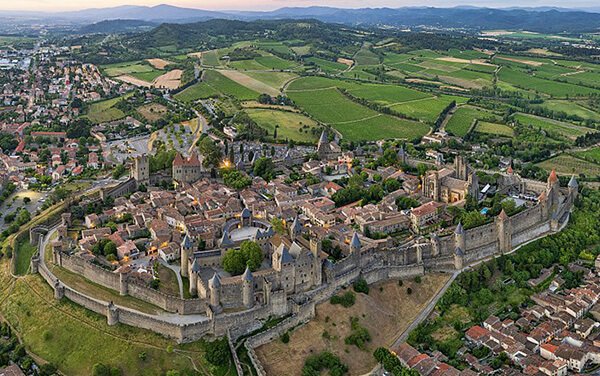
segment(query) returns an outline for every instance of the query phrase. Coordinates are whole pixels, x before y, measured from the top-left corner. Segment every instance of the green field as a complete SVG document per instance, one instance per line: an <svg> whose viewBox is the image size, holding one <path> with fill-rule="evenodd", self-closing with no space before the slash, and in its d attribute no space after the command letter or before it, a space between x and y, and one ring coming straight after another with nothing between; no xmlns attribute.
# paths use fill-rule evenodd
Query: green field
<svg viewBox="0 0 600 376"><path fill-rule="evenodd" d="M266 129L270 138L273 137L276 126L278 126L277 131L277 140L281 141L290 140L301 142L312 143L318 141L319 132L311 132L312 129L320 130L317 122L301 114L291 112L265 109L249 109L245 112L262 128Z"/></svg>
<svg viewBox="0 0 600 376"><path fill-rule="evenodd" d="M589 109L576 102L572 102L563 100L549 100L545 102L539 106L556 112L563 112L569 115L573 116L577 116L583 119L587 120L600 121L600 114Z"/></svg>
<svg viewBox="0 0 600 376"><path fill-rule="evenodd" d="M94 102L90 104L88 111L86 115L92 123L98 124L99 123L109 122L123 118L125 115L120 109L113 107L125 97L117 97L111 99L100 101Z"/></svg>
<svg viewBox="0 0 600 376"><path fill-rule="evenodd" d="M390 116L381 114L373 110L353 102L335 88L291 92L288 92L289 97L301 108L317 120L325 124L332 125L350 140L375 140L389 138L402 138L411 139L422 136L427 133L429 129L425 124L403 120Z"/></svg>
<svg viewBox="0 0 600 376"><path fill-rule="evenodd" d="M158 77L166 73L165 72L165 71L154 69L154 70L146 72L139 72L131 73L130 75L134 77L150 83L151 83Z"/></svg>
<svg viewBox="0 0 600 376"><path fill-rule="evenodd" d="M588 150L575 152L576 155L587 160L590 160L596 163L600 164L600 148L596 147Z"/></svg>
<svg viewBox="0 0 600 376"><path fill-rule="evenodd" d="M452 101L456 101L457 104L461 104L466 102L468 98L446 95L441 95L438 97L434 97L409 101L389 107L391 109L406 116L412 117L427 122L432 123L436 121L440 114Z"/></svg>
<svg viewBox="0 0 600 376"><path fill-rule="evenodd" d="M560 154L560 155L539 163L536 165L548 171L555 169L559 175L569 175L573 174L578 175L582 174L588 177L596 177L600 176L600 165L596 164L565 154Z"/></svg>
<svg viewBox="0 0 600 376"><path fill-rule="evenodd" d="M365 45L354 55L354 59L357 65L376 65L380 63L380 60L378 55L371 51L369 47Z"/></svg>
<svg viewBox="0 0 600 376"><path fill-rule="evenodd" d="M491 134L502 136L513 137L514 135L513 129L506 125L481 121L477 123L475 130L477 132Z"/></svg>
<svg viewBox="0 0 600 376"><path fill-rule="evenodd" d="M297 77L295 74L287 72L243 72L247 75L272 87L278 89L283 87L285 83Z"/></svg>
<svg viewBox="0 0 600 376"><path fill-rule="evenodd" d="M93 365L99 362L120 368L123 376L131 376L140 374L162 376L169 370L193 370L191 359L204 374L224 375L233 372L228 366L217 368L209 365L204 359L204 344L200 342L183 345L178 345L171 341L149 331L124 325L108 326L104 317L91 312L65 299L57 302L53 296L53 291L39 276L29 275L17 280L11 278L8 271L8 261L0 262L0 312L3 318L9 321L20 338L26 345L27 350L58 366L61 374L74 375L90 375ZM142 360L139 355L146 352L146 359ZM171 346L176 352L168 350Z"/></svg>
<svg viewBox="0 0 600 376"><path fill-rule="evenodd" d="M119 63L100 66L107 76L112 77L123 75L131 75L143 73L155 72L160 72L148 64L140 61L134 61L130 62Z"/></svg>
<svg viewBox="0 0 600 376"><path fill-rule="evenodd" d="M457 109L448 122L446 126L446 131L460 137L464 137L469 132L474 120L483 120L493 122L500 120L498 116L484 109L470 106L465 106Z"/></svg>
<svg viewBox="0 0 600 376"><path fill-rule="evenodd" d="M217 72L212 70L207 70L204 76L206 84L213 88L217 92L242 100L255 100L260 94L237 83Z"/></svg>
<svg viewBox="0 0 600 376"><path fill-rule="evenodd" d="M194 102L200 99L205 99L211 97L219 96L219 92L211 86L204 82L199 82L193 85L174 95L175 99L188 103Z"/></svg>
<svg viewBox="0 0 600 376"><path fill-rule="evenodd" d="M384 105L392 105L405 102L427 98L431 98L431 94L422 92L409 88L397 85L362 84L353 88L349 88L348 92L354 96L366 99L373 102Z"/></svg>
<svg viewBox="0 0 600 376"><path fill-rule="evenodd" d="M513 115L513 118L519 122L519 123L537 127L546 131L555 133L573 140L582 135L595 131L591 129L574 125L567 123L545 118L527 114L518 113Z"/></svg>
<svg viewBox="0 0 600 376"><path fill-rule="evenodd" d="M30 265L30 261L32 257L37 250L37 246L32 245L29 241L27 237L25 239L20 241L16 243L15 256L14 267L15 265L15 275L24 275L28 273Z"/></svg>
<svg viewBox="0 0 600 376"><path fill-rule="evenodd" d="M305 59L305 62L312 63L318 67L322 71L326 73L333 74L337 74L348 69L347 65L333 61L323 59L315 57L312 57Z"/></svg>
<svg viewBox="0 0 600 376"><path fill-rule="evenodd" d="M530 90L555 97L570 97L587 96L591 94L595 94L600 93L598 90L590 88L567 83L557 82L536 77L522 71L507 67L503 67L498 74L499 79L521 89Z"/></svg>

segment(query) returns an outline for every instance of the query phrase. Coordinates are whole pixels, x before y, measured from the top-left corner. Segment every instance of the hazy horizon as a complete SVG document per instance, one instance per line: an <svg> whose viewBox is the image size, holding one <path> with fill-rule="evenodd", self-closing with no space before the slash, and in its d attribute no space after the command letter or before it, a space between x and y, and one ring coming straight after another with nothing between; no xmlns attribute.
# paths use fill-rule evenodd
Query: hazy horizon
<svg viewBox="0 0 600 376"><path fill-rule="evenodd" d="M217 2L201 2L193 0L156 1L148 0L101 0L93 4L83 3L79 0L22 0L17 2L5 0L0 0L0 11L38 11L49 12L74 11L95 8L107 8L127 5L150 6L165 4L181 7L220 11L244 10L267 11L285 7L297 7L320 6L340 7L344 8L385 7L427 6L440 7L471 6L499 8L516 7L548 7L577 8L598 7L598 0L575 0L566 5L562 0L529 0L519 1L485 0L477 1L433 0L424 5L422 1L406 0L372 0L367 4L360 0L328 0L324 1L314 0L253 0L249 1L233 0L221 0Z"/></svg>

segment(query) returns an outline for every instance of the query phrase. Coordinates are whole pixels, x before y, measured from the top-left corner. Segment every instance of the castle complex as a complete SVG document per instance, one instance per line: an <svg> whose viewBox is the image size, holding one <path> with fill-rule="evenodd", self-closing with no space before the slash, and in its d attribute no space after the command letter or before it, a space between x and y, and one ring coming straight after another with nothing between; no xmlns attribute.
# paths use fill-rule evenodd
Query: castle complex
<svg viewBox="0 0 600 376"><path fill-rule="evenodd" d="M504 210L481 226L466 230L460 223L454 228L431 232L424 236L416 233L401 244L390 239L372 240L343 222L323 228L304 214L306 207L351 216L345 211L337 209L327 197L302 194L279 182L267 184L259 179L239 193L205 178L190 183L201 171L199 159L193 155L186 160L179 156L173 164L173 175L180 185L175 193L154 189L115 199L115 206L100 215L87 215L86 227L76 244L66 233L71 221L70 215L64 215L57 228L58 238L51 243L54 263L110 289L151 303L167 312L193 316L185 320L173 320L168 316L144 314L128 308L93 299L64 284L44 264L42 255L32 260L32 270L38 270L54 289L57 298L66 297L94 311L107 316L110 324L119 322L149 329L183 342L196 340L207 334L241 336L261 326L267 317L291 314L297 320L306 320L314 315L314 305L329 298L340 288L359 278L371 283L392 278L404 278L432 271L456 272L482 260L509 252L532 240L560 230L567 222L578 192L577 181L573 177L567 187L562 188L554 171L545 184L520 178L511 174L502 175L500 188L535 194L539 198L517 213L509 217ZM458 156L453 167L430 172L424 177L423 196L426 201L455 202L479 193L476 173ZM148 257L160 257L170 261L179 259L180 273L189 283L191 299L161 293L144 284L144 275L130 267L126 261L145 256L135 248L140 239L146 243ZM244 241L255 242L260 248L263 260L258 268L236 275L224 272L222 263L226 253L241 246ZM114 270L91 263L93 245L102 238L116 243L121 266ZM141 158L132 168L132 178L140 185L150 178ZM127 215L132 218L129 224L119 225L115 233L102 225L113 218ZM323 250L324 239L341 253L335 260ZM272 224L273 217L281 221L283 228L276 232ZM147 227L150 234L142 234Z"/></svg>

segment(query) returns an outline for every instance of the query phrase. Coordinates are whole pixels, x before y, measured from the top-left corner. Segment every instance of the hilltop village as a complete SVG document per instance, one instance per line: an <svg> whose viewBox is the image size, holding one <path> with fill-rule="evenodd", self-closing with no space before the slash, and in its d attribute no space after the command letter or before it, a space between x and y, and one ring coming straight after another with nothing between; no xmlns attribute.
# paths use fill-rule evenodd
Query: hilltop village
<svg viewBox="0 0 600 376"><path fill-rule="evenodd" d="M45 248L45 233L55 231L46 253L32 259L31 270L42 274L60 300L63 296L107 317L109 325L120 323L146 328L185 343L208 335L227 336L234 340L257 329L267 317L288 317L285 325L296 325L312 318L316 304L330 298L340 288L359 279L369 283L418 276L431 271L455 273L494 256L506 253L527 242L561 230L566 225L578 193L578 184L574 176L562 188L557 174L552 171L546 183L524 179L510 170L498 176L494 186L480 184L477 173L462 155L455 155L453 164L430 163L421 177L415 174L417 163L400 144L382 144L373 155L392 159L387 167L361 168L366 153L359 149L344 151L324 131L314 152L317 158L304 162L303 151L288 148L271 159L251 143L233 144L232 160L223 161L222 178L212 177L202 154L176 155L168 169L151 172L152 156L140 155L131 166L129 178L114 186L102 188L97 197L72 198L69 209L52 228L38 227L31 230L31 242ZM61 274L54 274L56 266L120 293L145 301L180 317L150 315L95 297L61 281ZM163 292L158 270L164 266L178 273L176 293ZM379 196L372 204L340 201L348 189ZM348 181L346 188L329 180L333 177ZM169 177L170 189L156 186ZM244 187L232 189L232 177ZM492 188L495 193L490 197L484 193ZM253 354L252 342L248 340L249 352ZM480 221L468 219L476 214ZM261 367L255 355L251 358Z"/></svg>

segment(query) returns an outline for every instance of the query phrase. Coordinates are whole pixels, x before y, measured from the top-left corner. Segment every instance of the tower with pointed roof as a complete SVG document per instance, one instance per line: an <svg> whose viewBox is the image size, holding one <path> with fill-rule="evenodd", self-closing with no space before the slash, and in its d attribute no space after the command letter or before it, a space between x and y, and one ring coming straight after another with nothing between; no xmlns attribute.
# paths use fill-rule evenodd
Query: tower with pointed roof
<svg viewBox="0 0 600 376"><path fill-rule="evenodd" d="M188 266L189 268L189 259L192 253L193 247L193 242L187 233L186 234L181 244L180 257L180 273L184 278L189 276Z"/></svg>
<svg viewBox="0 0 600 376"><path fill-rule="evenodd" d="M296 216L291 226L290 225L289 233L290 237L294 242L300 235L301 237L302 229L302 225L300 222L299 218Z"/></svg>
<svg viewBox="0 0 600 376"><path fill-rule="evenodd" d="M559 203L559 198L560 182L555 170L553 169L550 174L547 181L547 189L546 187L548 202L548 206L550 210L550 214L554 212Z"/></svg>
<svg viewBox="0 0 600 376"><path fill-rule="evenodd" d="M198 274L200 270L200 264L197 259L194 258L190 268L189 275L190 282L189 285L189 291L192 296L196 296L198 292L197 288L198 284Z"/></svg>
<svg viewBox="0 0 600 376"><path fill-rule="evenodd" d="M503 208L499 215L496 217L495 222L497 229L498 237L499 249L501 253L507 253L511 251L512 247L512 224L510 219Z"/></svg>
<svg viewBox="0 0 600 376"><path fill-rule="evenodd" d="M465 238L465 232L461 222L460 221L456 228L454 233L455 241L455 248L459 248L463 250L465 250L466 241Z"/></svg>
<svg viewBox="0 0 600 376"><path fill-rule="evenodd" d="M317 152L319 159L324 160L329 160L337 158L341 154L341 150L339 146L335 141L329 142L326 129L325 128L322 132L317 145Z"/></svg>
<svg viewBox="0 0 600 376"><path fill-rule="evenodd" d="M569 197L572 203L574 203L577 198L578 194L578 190L579 186L574 174L572 176L568 184L568 187Z"/></svg>
<svg viewBox="0 0 600 376"><path fill-rule="evenodd" d="M212 278L208 281L209 293L209 301L212 308L216 311L220 311L221 305L221 281L219 275L215 272Z"/></svg>
<svg viewBox="0 0 600 376"><path fill-rule="evenodd" d="M242 303L246 309L252 308L254 304L254 278L248 266L247 265L245 271L242 276Z"/></svg>

